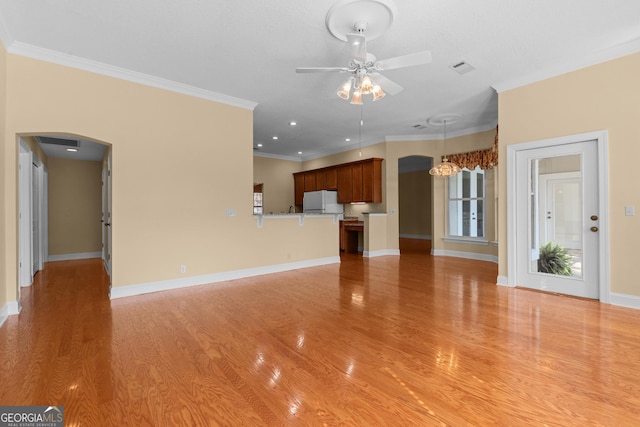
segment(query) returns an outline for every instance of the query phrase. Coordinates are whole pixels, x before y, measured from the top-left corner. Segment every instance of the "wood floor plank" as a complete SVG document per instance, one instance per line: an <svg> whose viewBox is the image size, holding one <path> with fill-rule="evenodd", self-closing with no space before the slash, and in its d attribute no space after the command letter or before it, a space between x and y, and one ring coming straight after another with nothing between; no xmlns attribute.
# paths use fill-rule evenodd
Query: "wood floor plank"
<svg viewBox="0 0 640 427"><path fill-rule="evenodd" d="M21 314L9 318L0 330L0 405L64 405L67 425L205 426L338 425L352 426L393 425L465 425L633 426L640 418L640 317L638 311L582 299L495 285L497 270L495 263L429 255L429 241L402 240L401 255L368 259L354 254L343 254L341 263L109 301L108 280L99 259L47 263L31 287L23 290Z"/></svg>

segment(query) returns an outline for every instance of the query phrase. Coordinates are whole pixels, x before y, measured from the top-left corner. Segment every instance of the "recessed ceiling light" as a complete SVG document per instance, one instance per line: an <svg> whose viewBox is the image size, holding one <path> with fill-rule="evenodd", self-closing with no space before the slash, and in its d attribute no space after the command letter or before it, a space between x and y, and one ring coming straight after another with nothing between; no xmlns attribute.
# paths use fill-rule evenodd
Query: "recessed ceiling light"
<svg viewBox="0 0 640 427"><path fill-rule="evenodd" d="M273 136L272 139L274 140L278 140L278 136Z"/></svg>
<svg viewBox="0 0 640 427"><path fill-rule="evenodd" d="M291 126L296 126L297 124L297 122L293 121L292 121L288 124Z"/></svg>
<svg viewBox="0 0 640 427"><path fill-rule="evenodd" d="M262 143L258 143L257 146L257 147L261 147L264 145Z"/></svg>
<svg viewBox="0 0 640 427"><path fill-rule="evenodd" d="M79 151L75 148L67 148L66 151L71 152L76 152Z"/></svg>
<svg viewBox="0 0 640 427"><path fill-rule="evenodd" d="M349 142L352 140L349 138L345 138L345 142Z"/></svg>
<svg viewBox="0 0 640 427"><path fill-rule="evenodd" d="M301 155L302 153L303 152L299 151L298 154Z"/></svg>

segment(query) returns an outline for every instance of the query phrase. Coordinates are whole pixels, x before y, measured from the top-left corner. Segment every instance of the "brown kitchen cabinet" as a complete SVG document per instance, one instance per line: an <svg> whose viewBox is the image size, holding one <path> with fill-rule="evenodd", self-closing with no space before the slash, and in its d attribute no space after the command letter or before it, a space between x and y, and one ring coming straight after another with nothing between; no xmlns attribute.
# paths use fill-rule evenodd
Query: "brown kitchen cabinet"
<svg viewBox="0 0 640 427"><path fill-rule="evenodd" d="M325 181L326 189L329 190L337 190L337 167L330 167L332 168L327 168L325 171Z"/></svg>
<svg viewBox="0 0 640 427"><path fill-rule="evenodd" d="M339 241L340 251L350 253L358 253L359 233L363 233L364 227L363 222L359 221L357 219L350 219L340 220L339 225Z"/></svg>
<svg viewBox="0 0 640 427"><path fill-rule="evenodd" d="M294 177L294 204L298 206L303 206L304 188L304 172L293 173Z"/></svg>
<svg viewBox="0 0 640 427"><path fill-rule="evenodd" d="M337 190L338 196L338 203L342 204L355 202L382 203L382 158L371 158L363 160L307 171L294 173L295 204L299 206L303 204L304 191L331 190Z"/></svg>
<svg viewBox="0 0 640 427"><path fill-rule="evenodd" d="M316 172L314 171L306 171L304 174L304 190L305 192L316 191Z"/></svg>
<svg viewBox="0 0 640 427"><path fill-rule="evenodd" d="M337 195L338 203L344 204L352 202L352 169L350 164L345 164L337 167Z"/></svg>

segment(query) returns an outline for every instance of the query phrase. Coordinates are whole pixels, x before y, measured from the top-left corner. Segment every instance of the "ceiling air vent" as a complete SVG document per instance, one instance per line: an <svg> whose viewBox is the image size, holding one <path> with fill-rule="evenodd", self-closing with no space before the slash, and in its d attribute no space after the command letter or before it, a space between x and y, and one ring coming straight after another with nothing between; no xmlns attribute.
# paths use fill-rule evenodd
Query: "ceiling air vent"
<svg viewBox="0 0 640 427"><path fill-rule="evenodd" d="M460 61L448 67L450 68L460 74L460 75L465 74L471 71L475 70L476 69L472 65L465 61Z"/></svg>
<svg viewBox="0 0 640 427"><path fill-rule="evenodd" d="M424 129L427 127L421 124L417 124L413 126L416 129Z"/></svg>
<svg viewBox="0 0 640 427"><path fill-rule="evenodd" d="M37 136L36 139L39 143L43 144L56 145L60 146L78 148L79 144L79 141L59 138L50 137L42 136Z"/></svg>

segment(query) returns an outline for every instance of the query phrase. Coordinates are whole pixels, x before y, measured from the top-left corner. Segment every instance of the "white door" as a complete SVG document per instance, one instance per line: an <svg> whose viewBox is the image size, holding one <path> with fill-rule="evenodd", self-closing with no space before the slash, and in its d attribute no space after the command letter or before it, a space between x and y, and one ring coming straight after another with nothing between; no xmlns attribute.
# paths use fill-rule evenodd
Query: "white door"
<svg viewBox="0 0 640 427"><path fill-rule="evenodd" d="M106 187L106 206L105 229L105 239L106 237L105 246L106 250L105 259L105 265L107 274L111 276L111 270L112 266L111 262L112 252L112 177L111 154L108 154L107 160Z"/></svg>
<svg viewBox="0 0 640 427"><path fill-rule="evenodd" d="M32 275L35 275L39 269L40 261L40 185L39 168L35 161L32 165L32 215L31 219L32 225Z"/></svg>
<svg viewBox="0 0 640 427"><path fill-rule="evenodd" d="M107 206L106 193L107 188L106 185L107 168L105 164L102 169L102 176L101 183L102 195L101 199L102 203L101 219L102 245L102 259L106 270L106 225L105 227Z"/></svg>
<svg viewBox="0 0 640 427"><path fill-rule="evenodd" d="M517 237L516 248L516 270L517 286L595 299L600 298L599 269L599 246L600 206L597 140L592 140L516 151L515 161L516 187L516 212L515 217ZM569 181L555 181L549 177L567 170L575 176Z"/></svg>
<svg viewBox="0 0 640 427"><path fill-rule="evenodd" d="M580 191L581 179L579 172L564 172L560 173L545 173L539 175L541 196L540 197L540 215L544 217L544 227L541 231L541 245L553 241L570 250L580 250L582 246L582 232L580 228L579 211L581 204L581 195ZM578 162L580 157L576 156Z"/></svg>
<svg viewBox="0 0 640 427"><path fill-rule="evenodd" d="M18 225L18 247L19 245L18 275L19 286L29 286L33 283L32 266L32 225L31 221L32 183L32 153L26 144L20 141L19 146L19 153L18 166L19 170L18 183L19 200Z"/></svg>

